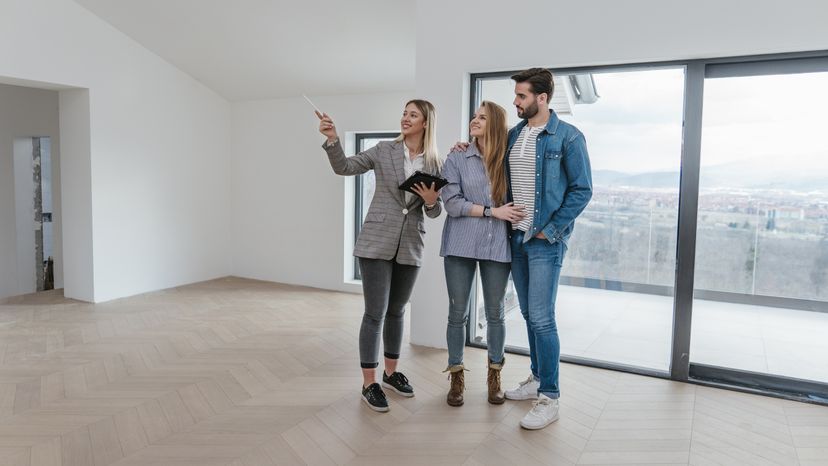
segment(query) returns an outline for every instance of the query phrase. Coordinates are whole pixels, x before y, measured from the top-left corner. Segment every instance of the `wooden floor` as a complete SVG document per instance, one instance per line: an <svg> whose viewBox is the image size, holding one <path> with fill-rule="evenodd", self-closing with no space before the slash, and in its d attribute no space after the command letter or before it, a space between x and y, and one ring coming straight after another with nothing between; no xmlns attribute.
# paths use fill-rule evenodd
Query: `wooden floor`
<svg viewBox="0 0 828 466"><path fill-rule="evenodd" d="M532 404L516 401L493 407L485 402L485 352L469 348L467 405L456 409L446 406L445 351L404 345L401 367L415 386L417 397L406 400L389 393L392 411L379 415L362 406L359 396L360 379L356 344L362 305L360 296L228 278L96 305L66 300L54 292L11 299L0 304L0 465L70 466L137 465L223 465L322 464L431 465L584 464L805 465L828 464L828 408L571 365L562 366L562 419L545 430L532 432L519 429L518 421ZM510 386L528 374L528 358L508 355L503 381Z"/></svg>

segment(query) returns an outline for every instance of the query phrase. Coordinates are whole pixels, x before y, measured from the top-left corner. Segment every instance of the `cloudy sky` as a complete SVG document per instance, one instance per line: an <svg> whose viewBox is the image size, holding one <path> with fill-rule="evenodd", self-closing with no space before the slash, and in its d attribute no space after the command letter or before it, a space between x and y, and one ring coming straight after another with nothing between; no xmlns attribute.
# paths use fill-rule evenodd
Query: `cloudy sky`
<svg viewBox="0 0 828 466"><path fill-rule="evenodd" d="M702 160L703 167L731 164L750 164L755 170L758 165L774 171L780 165L795 165L803 169L828 172L828 73L706 79L705 84ZM610 73L597 73L593 75L600 98L596 104L575 105L573 115L563 117L579 127L586 136L594 169L612 170L630 173L680 170L680 160L684 75L682 68ZM484 89L484 97L505 106L514 124L517 120L513 105L513 81L505 79L500 82L488 83Z"/></svg>

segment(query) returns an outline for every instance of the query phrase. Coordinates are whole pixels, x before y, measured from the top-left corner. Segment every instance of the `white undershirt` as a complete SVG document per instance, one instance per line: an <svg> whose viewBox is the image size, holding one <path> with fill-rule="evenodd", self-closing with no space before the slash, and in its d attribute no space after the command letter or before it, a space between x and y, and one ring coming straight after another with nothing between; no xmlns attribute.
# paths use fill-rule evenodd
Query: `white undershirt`
<svg viewBox="0 0 828 466"><path fill-rule="evenodd" d="M403 140L404 152L404 171L406 179L413 175L415 171L422 171L424 166L424 152L419 154L412 160L410 156L410 151ZM415 195L405 190L405 201L407 205L414 199Z"/></svg>

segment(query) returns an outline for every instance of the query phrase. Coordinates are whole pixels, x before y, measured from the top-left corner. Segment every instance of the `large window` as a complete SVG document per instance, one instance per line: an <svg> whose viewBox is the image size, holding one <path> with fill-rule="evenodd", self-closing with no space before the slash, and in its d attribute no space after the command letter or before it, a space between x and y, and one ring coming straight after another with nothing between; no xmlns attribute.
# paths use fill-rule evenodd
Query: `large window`
<svg viewBox="0 0 828 466"><path fill-rule="evenodd" d="M675 280L675 255L684 90L684 67L669 67L616 72L558 73L552 107L561 119L575 125L586 135L593 171L594 193L592 202L578 220L564 264L558 295L557 317L562 339L562 352L566 355L638 366L667 372L670 361L670 331L672 324L672 287ZM480 99L494 101L508 110L513 125L519 121L513 106L514 84L507 76L481 80ZM509 346L528 349L526 328L510 285L507 332ZM472 337L485 343L485 318L481 311Z"/></svg>
<svg viewBox="0 0 828 466"><path fill-rule="evenodd" d="M828 143L823 132L828 122L828 72L777 74L772 75L710 75L705 82L697 238L694 316L690 361L765 374L775 374L828 383L828 313L812 311L828 302Z"/></svg>
<svg viewBox="0 0 828 466"><path fill-rule="evenodd" d="M828 301L828 145L821 130L828 124L828 52L554 70L557 91L551 106L563 120L574 124L585 133L593 169L594 197L577 221L563 268L556 309L564 360L708 383L744 386L799 397L828 399ZM504 105L516 125L511 72L472 75L471 111L484 99ZM511 286L507 295L507 345L514 351L528 352L525 327ZM471 344L485 345L485 320L479 288L469 335Z"/></svg>
<svg viewBox="0 0 828 466"><path fill-rule="evenodd" d="M361 175L355 177L354 210L354 241L358 238L363 223L374 194L375 186L375 176L373 170ZM375 146L382 141L394 140L398 135L398 133L357 133L355 139L355 153L359 153L367 150ZM354 279L361 279L358 261L354 260Z"/></svg>

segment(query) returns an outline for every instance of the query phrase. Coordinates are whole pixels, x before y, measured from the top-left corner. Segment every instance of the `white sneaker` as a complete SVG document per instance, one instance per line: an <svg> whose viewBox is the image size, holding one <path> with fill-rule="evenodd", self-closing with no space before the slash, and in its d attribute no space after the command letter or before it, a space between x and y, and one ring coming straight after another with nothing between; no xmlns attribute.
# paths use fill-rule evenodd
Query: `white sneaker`
<svg viewBox="0 0 828 466"><path fill-rule="evenodd" d="M533 430L541 429L558 420L559 418L559 403L557 399L552 399L541 393L537 400L533 403L533 407L523 418L520 422L520 426L526 429Z"/></svg>
<svg viewBox="0 0 828 466"><path fill-rule="evenodd" d="M531 373L527 379L519 383L518 387L505 391L505 397L510 400L536 400L538 396L537 392L541 383L532 376Z"/></svg>

